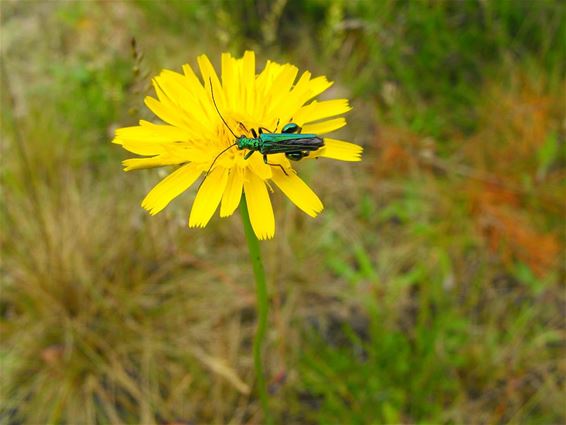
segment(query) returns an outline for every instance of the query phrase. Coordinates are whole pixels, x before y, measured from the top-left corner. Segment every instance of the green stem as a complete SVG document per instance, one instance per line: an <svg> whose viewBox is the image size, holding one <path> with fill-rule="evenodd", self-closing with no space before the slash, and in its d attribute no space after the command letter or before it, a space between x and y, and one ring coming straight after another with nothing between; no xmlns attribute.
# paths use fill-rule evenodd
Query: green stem
<svg viewBox="0 0 566 425"><path fill-rule="evenodd" d="M240 204L242 218L251 260L255 277L256 285L258 316L258 321L253 346L254 365L257 383L257 388L266 424L273 424L269 409L268 396L265 377L262 365L262 348L267 328L268 310L268 298L265 274L261 258L259 243L251 225L245 195Z"/></svg>

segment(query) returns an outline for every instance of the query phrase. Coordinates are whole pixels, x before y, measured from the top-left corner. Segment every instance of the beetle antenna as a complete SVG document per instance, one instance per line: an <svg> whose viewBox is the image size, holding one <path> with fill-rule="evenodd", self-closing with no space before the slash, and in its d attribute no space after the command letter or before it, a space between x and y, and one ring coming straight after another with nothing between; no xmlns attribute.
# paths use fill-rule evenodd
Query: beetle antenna
<svg viewBox="0 0 566 425"><path fill-rule="evenodd" d="M206 174L207 175L211 170L213 166L217 160L220 156L231 148L237 145L237 143L234 143L223 150L216 156L208 170Z"/></svg>
<svg viewBox="0 0 566 425"><path fill-rule="evenodd" d="M213 103L221 119L226 126L229 130L234 136L237 140L239 138L232 130L228 125L220 112L217 106L214 96L211 79L210 77L209 79Z"/></svg>
<svg viewBox="0 0 566 425"><path fill-rule="evenodd" d="M236 144L238 143L234 143L223 150L217 155L210 166L205 175L205 177L200 184L197 190L198 193L198 191L206 179L212 168L219 157L231 148L238 145Z"/></svg>

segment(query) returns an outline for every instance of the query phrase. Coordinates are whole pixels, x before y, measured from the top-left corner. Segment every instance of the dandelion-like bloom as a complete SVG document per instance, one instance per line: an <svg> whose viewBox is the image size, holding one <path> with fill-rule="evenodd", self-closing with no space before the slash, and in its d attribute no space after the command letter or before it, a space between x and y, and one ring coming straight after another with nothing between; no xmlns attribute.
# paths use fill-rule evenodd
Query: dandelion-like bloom
<svg viewBox="0 0 566 425"><path fill-rule="evenodd" d="M147 97L144 104L166 124L156 124L141 120L138 126L119 128L113 141L132 153L146 157L129 159L123 162L125 171L170 165L179 167L156 185L143 200L142 206L153 215L161 211L176 197L193 185L203 173L208 173L199 189L190 213L189 227L205 227L220 204L220 217L228 217L236 210L244 191L253 229L259 239L273 238L275 231L275 220L269 194L274 184L301 210L313 217L322 211L323 205L319 198L296 173L284 153L268 154L269 165L265 164L261 154L255 152L247 159L243 159L249 150L234 147L217 157L224 150L236 142L230 128L238 135L253 137L250 130L262 128L280 132L284 124L292 122L302 127L302 133L324 134L346 126L345 118L338 117L351 109L347 99L317 101L313 99L333 85L324 76L312 78L310 72L304 72L297 81L298 68L290 64L280 64L268 61L262 72L256 75L254 52L248 51L239 60L226 53L222 54L222 72L220 80L207 56L201 55L198 59L202 83L188 64L183 66L183 75L166 69L152 81L158 98ZM323 157L346 161L360 161L362 149L359 145L324 137L324 146L308 155L305 159ZM215 108L213 95L220 114Z"/></svg>

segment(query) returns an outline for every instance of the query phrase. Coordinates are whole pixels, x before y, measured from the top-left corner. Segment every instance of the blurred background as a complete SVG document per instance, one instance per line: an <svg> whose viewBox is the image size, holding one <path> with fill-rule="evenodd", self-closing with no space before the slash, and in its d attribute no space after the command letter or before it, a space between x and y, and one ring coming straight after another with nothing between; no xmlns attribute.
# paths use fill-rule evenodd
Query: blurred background
<svg viewBox="0 0 566 425"><path fill-rule="evenodd" d="M325 212L313 221L277 192L272 195L277 223L277 238L262 244L271 295L270 324L265 354L272 408L278 423L305 424L425 423L430 424L565 424L564 220L565 178L565 5L559 0L315 0L1 1L1 161L0 424L261 424L262 418L254 391L251 346L255 324L255 292L241 222L237 214L228 220L215 217L204 231L185 226L195 190L187 191L158 216L150 217L138 204L169 169L124 173L119 162L129 155L110 143L115 128L155 118L142 106L153 76L164 68L180 71L183 64L196 65L196 56L205 52L218 68L221 52L256 51L259 72L267 59L291 63L336 82L326 96L351 98L349 125L334 136L364 145L363 163L346 164L328 160L299 163L297 168L325 203Z"/></svg>

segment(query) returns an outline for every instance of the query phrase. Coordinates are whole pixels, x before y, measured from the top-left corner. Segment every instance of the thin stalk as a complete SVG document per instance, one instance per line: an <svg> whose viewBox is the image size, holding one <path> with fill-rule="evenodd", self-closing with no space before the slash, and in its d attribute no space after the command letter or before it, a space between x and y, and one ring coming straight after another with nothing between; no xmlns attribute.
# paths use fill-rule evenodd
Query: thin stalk
<svg viewBox="0 0 566 425"><path fill-rule="evenodd" d="M268 396L265 376L262 364L262 348L264 341L267 328L268 310L268 298L265 274L261 258L259 243L251 225L247 204L244 196L240 204L241 214L249 250L250 258L255 276L258 314L258 321L253 346L254 366L257 384L257 390L264 416L264 420L267 425L273 423L269 408Z"/></svg>

